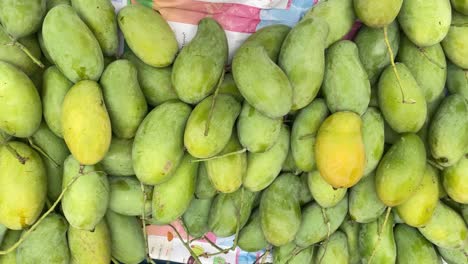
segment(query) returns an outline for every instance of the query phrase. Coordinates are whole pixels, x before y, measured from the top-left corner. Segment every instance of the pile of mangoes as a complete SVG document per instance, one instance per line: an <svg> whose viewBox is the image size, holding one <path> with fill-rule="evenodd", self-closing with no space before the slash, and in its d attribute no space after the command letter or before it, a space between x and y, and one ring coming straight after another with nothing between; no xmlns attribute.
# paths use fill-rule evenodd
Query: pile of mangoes
<svg viewBox="0 0 468 264"><path fill-rule="evenodd" d="M237 51L228 67L228 43L222 27L212 18L201 19L195 37L179 50L174 32L158 12L138 4L126 6L116 16L110 0L0 0L0 263L110 263L139 263L148 256L145 228L146 224L167 225L179 219L188 233L197 239L212 231L218 238L236 235L235 242L241 249L252 252L273 247L274 263L441 263L441 256L448 264L468 264L468 0L327 0L317 3L293 28L283 25L267 26L250 36ZM357 19L363 23L353 41L343 39ZM126 49L123 55L119 54L119 29L125 38ZM195 261L207 256L192 253Z"/></svg>

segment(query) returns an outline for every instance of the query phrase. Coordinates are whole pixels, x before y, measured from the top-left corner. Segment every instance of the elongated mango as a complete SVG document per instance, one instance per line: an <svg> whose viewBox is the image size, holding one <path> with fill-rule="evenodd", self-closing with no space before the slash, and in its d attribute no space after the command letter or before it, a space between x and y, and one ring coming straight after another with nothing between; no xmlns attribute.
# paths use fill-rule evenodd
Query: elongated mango
<svg viewBox="0 0 468 264"><path fill-rule="evenodd" d="M93 231L82 230L70 227L68 231L68 240L71 256L71 263L78 264L87 264L91 263L100 264L108 264L111 260L111 241L110 232L105 220L101 220Z"/></svg>
<svg viewBox="0 0 468 264"><path fill-rule="evenodd" d="M183 222L187 229L187 232L193 237L201 237L206 234L209 230L208 221L210 213L211 206L213 199L211 198L207 199L203 199L193 198L189 206L185 212L182 217Z"/></svg>
<svg viewBox="0 0 468 264"><path fill-rule="evenodd" d="M461 158L458 162L451 167L444 169L443 174L443 186L450 198L459 203L468 204L468 158L465 154L465 156Z"/></svg>
<svg viewBox="0 0 468 264"><path fill-rule="evenodd" d="M353 1L354 5L354 9L358 18L365 24L370 27L377 28L384 27L388 25L393 22L396 18L402 6L403 0L386 0L382 1L362 0Z"/></svg>
<svg viewBox="0 0 468 264"><path fill-rule="evenodd" d="M261 223L259 210L255 210L251 215L249 220L239 233L238 244L241 249L248 252L256 252L260 250L265 248L268 244L263 234L261 227Z"/></svg>
<svg viewBox="0 0 468 264"><path fill-rule="evenodd" d="M290 30L289 26L278 24L267 26L257 31L253 34L244 42L243 46L251 45L252 46L259 46L264 48L267 53L269 58L274 62L276 62L280 53L283 42ZM233 73L234 80L236 78L235 73Z"/></svg>
<svg viewBox="0 0 468 264"><path fill-rule="evenodd" d="M0 21L6 31L16 39L22 37L29 35L37 31L41 24L44 15L46 11L46 0L3 0L0 4Z"/></svg>
<svg viewBox="0 0 468 264"><path fill-rule="evenodd" d="M377 166L383 154L384 150L384 137L384 121L383 117L381 113L378 109L373 107L369 107L362 117L362 127L363 141L365 149L366 163L364 170L364 175L367 175L374 170Z"/></svg>
<svg viewBox="0 0 468 264"><path fill-rule="evenodd" d="M446 85L448 89L451 94L457 93L461 95L467 100L468 100L468 71L465 71L457 66L450 62L448 62L447 75L447 81Z"/></svg>
<svg viewBox="0 0 468 264"><path fill-rule="evenodd" d="M133 177L117 177L113 176L109 178L109 188L110 192L109 197L109 209L115 212L123 215L134 216L139 216L143 215L143 209L147 215L151 213L151 206L152 188L145 185L144 190L145 194L141 189L140 181Z"/></svg>
<svg viewBox="0 0 468 264"><path fill-rule="evenodd" d="M133 168L132 157L132 153L133 139L121 139L114 136L112 138L109 150L104 157L100 163L103 167L104 171L110 175L117 176L130 176L135 175Z"/></svg>
<svg viewBox="0 0 468 264"><path fill-rule="evenodd" d="M417 263L440 264L440 258L437 253L432 244L428 241L421 235L417 229L405 225L400 224L395 227L394 233L397 250L397 263Z"/></svg>
<svg viewBox="0 0 468 264"><path fill-rule="evenodd" d="M384 211L386 207L384 203L380 200L376 192L375 179L375 173L370 173L367 177L363 178L360 182L351 188L349 194L349 214L354 221L361 223L368 223L376 220Z"/></svg>
<svg viewBox="0 0 468 264"><path fill-rule="evenodd" d="M318 171L308 172L308 188L313 198L321 207L325 208L332 207L339 203L343 199L346 194L347 190L346 188L335 188L333 187L325 181Z"/></svg>
<svg viewBox="0 0 468 264"><path fill-rule="evenodd" d="M389 215L387 220L385 220L386 215L382 214L376 221L361 225L359 233L359 247L362 263L379 263L386 264L395 263L397 255L396 243L395 243L393 227L394 225L393 213Z"/></svg>

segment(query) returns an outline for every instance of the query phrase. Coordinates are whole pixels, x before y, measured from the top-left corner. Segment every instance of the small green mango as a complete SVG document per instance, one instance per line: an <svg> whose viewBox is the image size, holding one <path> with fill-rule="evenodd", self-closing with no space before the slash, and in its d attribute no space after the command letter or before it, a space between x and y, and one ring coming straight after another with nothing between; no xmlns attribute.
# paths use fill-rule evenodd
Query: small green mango
<svg viewBox="0 0 468 264"><path fill-rule="evenodd" d="M111 260L111 241L110 232L105 220L103 219L98 224L93 231L81 230L70 226L68 233L68 240L71 256L71 263L78 264L87 264L91 263L98 264L108 264Z"/></svg>
<svg viewBox="0 0 468 264"><path fill-rule="evenodd" d="M346 235L347 241L348 250L349 258L349 264L359 264L361 259L359 251L359 234L360 224L350 219L346 219L342 224L339 229L341 231Z"/></svg>
<svg viewBox="0 0 468 264"><path fill-rule="evenodd" d="M424 238L418 231L419 230L406 225L400 224L395 227L394 233L397 249L397 263L405 264L420 263L436 264L440 264L441 262L440 258L431 243Z"/></svg>
<svg viewBox="0 0 468 264"><path fill-rule="evenodd" d="M445 54L453 63L462 68L466 70L468 69L468 30L466 26L468 22L468 15L463 15L459 13L454 11L452 14L452 21L447 35L442 42L442 46L444 50Z"/></svg>
<svg viewBox="0 0 468 264"><path fill-rule="evenodd" d="M464 0L451 0L452 7L458 12L459 12L465 15L468 15L468 1Z"/></svg>
<svg viewBox="0 0 468 264"><path fill-rule="evenodd" d="M381 113L378 109L373 107L369 107L362 117L362 131L363 139L365 150L366 164L364 170L364 175L367 175L373 171L374 171L382 157L384 150L385 139L384 132L384 121L383 117Z"/></svg>
<svg viewBox="0 0 468 264"><path fill-rule="evenodd" d="M268 244L263 234L261 226L260 214L258 209L251 213L251 215L249 220L239 233L238 244L241 249L248 252L256 252L265 248Z"/></svg>
<svg viewBox="0 0 468 264"><path fill-rule="evenodd" d="M465 253L468 248L467 249L468 246L465 246L465 248L459 249L452 249L437 247L439 253L447 264L467 264L468 262L468 258Z"/></svg>
<svg viewBox="0 0 468 264"><path fill-rule="evenodd" d="M382 1L364 0L354 0L354 9L358 18L366 25L373 28L379 28L387 26L395 20L402 6L403 0L386 0Z"/></svg>
<svg viewBox="0 0 468 264"><path fill-rule="evenodd" d="M22 51L19 47L14 45L10 45L13 41L3 27L0 27L0 60L7 62L17 67L28 75L32 75L32 74L37 72L39 68L26 53ZM41 49L37 40L34 35L31 35L26 37L18 39L17 42L21 44L27 48L32 55L36 58L41 58Z"/></svg>
<svg viewBox="0 0 468 264"><path fill-rule="evenodd" d="M375 179L375 173L373 172L364 178L354 186L350 189L349 196L349 214L354 221L361 223L367 223L375 221L385 210L386 206L379 198L376 192Z"/></svg>
<svg viewBox="0 0 468 264"><path fill-rule="evenodd" d="M43 17L46 12L46 0L4 0L0 2L0 22L8 33L16 39L29 35L35 32L40 28Z"/></svg>
<svg viewBox="0 0 468 264"><path fill-rule="evenodd" d="M110 175L117 176L131 176L136 174L133 169L132 156L132 148L134 140L132 139L123 139L113 136L110 145L109 150L104 157L100 163L103 167L104 171Z"/></svg>
<svg viewBox="0 0 468 264"><path fill-rule="evenodd" d="M444 169L443 174L443 186L450 198L459 203L468 204L468 156L464 155L457 163L450 167Z"/></svg>
<svg viewBox="0 0 468 264"><path fill-rule="evenodd" d="M109 187L110 191L109 202L109 209L115 212L123 215L132 216L139 216L143 215L143 208L145 211L146 215L151 214L151 206L152 188L146 185L144 187L145 194L141 189L141 184L136 178L132 177L119 177L113 176L109 178Z"/></svg>
<svg viewBox="0 0 468 264"><path fill-rule="evenodd" d="M211 182L206 167L206 163L204 162L200 162L197 179L195 192L195 196L200 199L207 199L212 198L216 195L217 191Z"/></svg>
<svg viewBox="0 0 468 264"><path fill-rule="evenodd" d="M324 264L345 263L349 263L349 252L346 235L342 231L337 231L331 235L327 242L321 245L318 250L315 256L315 262Z"/></svg>
<svg viewBox="0 0 468 264"><path fill-rule="evenodd" d="M466 99L464 100L468 100L468 71L466 71L460 68L454 64L450 62L448 62L447 75L447 81L446 85L448 89L448 90L451 94L455 94L456 93L461 95Z"/></svg>
<svg viewBox="0 0 468 264"><path fill-rule="evenodd" d="M232 73L225 73L224 78L221 84L218 89L220 94L227 94L232 96L238 101L241 103L245 100L244 99L237 86L232 75Z"/></svg>
<svg viewBox="0 0 468 264"><path fill-rule="evenodd" d="M9 248L15 244L20 238L22 234L22 231L12 230L8 230L2 243L0 247L1 250L5 250ZM0 264L16 264L16 250L14 250L9 253L4 255L0 255Z"/></svg>
<svg viewBox="0 0 468 264"><path fill-rule="evenodd" d="M313 198L322 208L327 208L336 206L346 195L347 191L347 188L335 188L326 182L323 178L318 171L308 172L308 187Z"/></svg>
<svg viewBox="0 0 468 264"><path fill-rule="evenodd" d="M210 211L213 199L212 198L206 199L201 199L193 198L189 206L185 212L182 217L183 222L189 234L193 237L201 237L205 235L209 231L208 220L210 215Z"/></svg>
<svg viewBox="0 0 468 264"><path fill-rule="evenodd" d="M393 214L389 214L387 220L385 214L382 214L377 220L366 224L362 224L359 233L359 248L362 264L373 263L386 264L395 263L397 255L397 251L393 233L394 219Z"/></svg>

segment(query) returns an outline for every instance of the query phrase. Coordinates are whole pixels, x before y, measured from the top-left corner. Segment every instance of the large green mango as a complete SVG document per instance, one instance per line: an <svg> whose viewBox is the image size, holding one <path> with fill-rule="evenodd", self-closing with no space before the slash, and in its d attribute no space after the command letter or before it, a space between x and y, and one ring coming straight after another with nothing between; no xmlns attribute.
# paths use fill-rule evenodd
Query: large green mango
<svg viewBox="0 0 468 264"><path fill-rule="evenodd" d="M239 233L238 244L241 249L248 252L256 252L263 249L267 247L268 243L265 238L261 227L261 223L259 210L255 210L251 215L249 220Z"/></svg>
<svg viewBox="0 0 468 264"><path fill-rule="evenodd" d="M349 263L349 252L347 240L346 236L342 231L337 231L331 235L327 242L322 244L319 248L315 257L315 262L324 264L345 263Z"/></svg>
<svg viewBox="0 0 468 264"><path fill-rule="evenodd" d="M450 167L444 169L443 174L443 185L446 191L450 198L459 203L468 204L468 156L464 155L457 163Z"/></svg>
<svg viewBox="0 0 468 264"><path fill-rule="evenodd" d="M30 75L38 71L38 67L26 53L16 46L11 44L12 40L8 34L5 29L0 26L0 60L7 62L17 67L21 70ZM41 58L41 49L37 40L34 35L31 35L17 40L16 41L26 47L32 55L36 58Z"/></svg>
<svg viewBox="0 0 468 264"><path fill-rule="evenodd" d="M384 150L385 139L384 132L384 121L383 117L381 113L378 109L373 107L369 107L362 117L362 132L364 145L365 149L366 163L364 170L364 175L367 175L373 171L377 166L383 154Z"/></svg>
<svg viewBox="0 0 468 264"><path fill-rule="evenodd" d="M428 241L420 234L418 230L406 225L400 224L395 227L394 233L397 249L397 263L404 264L420 263L435 264L440 264L441 262L440 258L437 253L432 244Z"/></svg>
<svg viewBox="0 0 468 264"><path fill-rule="evenodd" d="M402 6L403 0L382 0L378 1L368 0L354 0L354 9L358 18L366 25L373 28L379 28L387 26L395 20Z"/></svg>
<svg viewBox="0 0 468 264"><path fill-rule="evenodd" d="M16 39L29 35L37 31L41 24L43 17L46 12L46 0L2 0L0 3L0 22L8 33Z"/></svg>
<svg viewBox="0 0 468 264"><path fill-rule="evenodd" d="M308 188L314 200L323 208L327 208L336 206L345 196L347 192L347 188L335 188L326 182L321 175L319 171L308 172Z"/></svg>
<svg viewBox="0 0 468 264"><path fill-rule="evenodd" d="M359 236L360 224L350 219L345 219L339 229L341 231L346 235L347 241L348 250L349 258L349 264L360 264L361 259L359 251Z"/></svg>
<svg viewBox="0 0 468 264"><path fill-rule="evenodd" d="M76 264L87 264L91 263L98 264L109 264L111 260L111 241L110 232L105 220L103 219L98 224L94 230L90 231L77 229L71 226L68 231L68 240L71 256L71 263Z"/></svg>
<svg viewBox="0 0 468 264"><path fill-rule="evenodd" d="M117 176L131 176L136 174L133 169L132 156L132 148L134 140L132 139L123 139L113 136L110 145L109 150L100 163L103 167L104 171L110 175Z"/></svg>
<svg viewBox="0 0 468 264"><path fill-rule="evenodd" d="M447 75L447 81L446 85L450 93L452 94L456 93L461 95L466 99L464 100L468 100L468 71L466 71L460 68L454 64L450 62L448 62Z"/></svg>
<svg viewBox="0 0 468 264"><path fill-rule="evenodd" d="M209 230L208 221L210 213L212 202L212 198L207 199L203 199L193 198L189 206L183 215L182 218L184 224L187 229L187 232L193 237L201 237L206 234Z"/></svg>
<svg viewBox="0 0 468 264"><path fill-rule="evenodd" d="M368 223L376 220L384 211L386 207L384 203L380 200L376 192L375 179L375 173L370 173L367 177L363 178L360 182L351 188L349 194L349 214L354 221L361 223Z"/></svg>
<svg viewBox="0 0 468 264"><path fill-rule="evenodd" d="M216 195L217 191L211 182L206 167L206 162L200 162L197 179L196 185L195 196L200 199L207 199L212 198Z"/></svg>
<svg viewBox="0 0 468 264"><path fill-rule="evenodd" d="M145 185L144 188L145 194L142 192L140 182L136 178L132 177L117 177L113 176L109 178L109 187L110 191L109 202L109 209L115 212L123 215L134 216L139 216L143 215L143 208L148 216L151 212L151 206L152 188Z"/></svg>
<svg viewBox="0 0 468 264"><path fill-rule="evenodd" d="M22 234L22 231L12 230L8 230L2 243L0 247L1 250L5 250L9 248L15 244L20 238ZM16 264L16 250L14 250L9 253L5 255L0 255L0 264Z"/></svg>
<svg viewBox="0 0 468 264"><path fill-rule="evenodd" d="M394 221L393 214L389 214L387 221L385 221L386 214L382 214L376 221L361 225L359 233L359 249L362 263L365 264L369 263L390 264L395 263L397 255L397 251L393 231ZM371 257L373 261L370 261Z"/></svg>
<svg viewBox="0 0 468 264"><path fill-rule="evenodd" d="M449 32L445 38L442 42L442 45L446 55L453 63L462 68L466 70L468 69L468 30L467 26L468 20L468 15L463 15L459 13L454 11L451 16L453 16Z"/></svg>

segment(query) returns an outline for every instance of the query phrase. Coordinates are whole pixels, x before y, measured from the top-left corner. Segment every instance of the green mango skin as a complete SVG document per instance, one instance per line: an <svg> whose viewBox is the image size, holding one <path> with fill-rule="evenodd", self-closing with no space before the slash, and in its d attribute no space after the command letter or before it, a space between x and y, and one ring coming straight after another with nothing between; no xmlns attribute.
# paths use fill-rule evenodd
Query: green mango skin
<svg viewBox="0 0 468 264"><path fill-rule="evenodd" d="M70 260L70 255L66 235L68 228L68 223L63 216L53 213L45 218L37 228L33 231L31 233L17 249L16 257L17 263L58 263L68 264Z"/></svg>
<svg viewBox="0 0 468 264"><path fill-rule="evenodd" d="M318 98L304 108L298 113L292 126L291 141L291 152L295 163L300 170L309 172L314 170L316 168L315 159L315 137L321 124L329 114L329 112L325 100Z"/></svg>
<svg viewBox="0 0 468 264"><path fill-rule="evenodd" d="M206 98L197 105L191 113L186 125L184 135L184 144L188 152L193 156L197 158L207 158L212 157L220 153L228 143L236 120L241 110L241 105L232 96L221 94L216 97L215 104L210 114L214 96L210 96ZM206 129L210 116L209 129L208 134Z"/></svg>
<svg viewBox="0 0 468 264"><path fill-rule="evenodd" d="M454 165L465 153L468 146L468 102L460 95L455 94L449 96L444 99L432 119L429 128L428 140L431 153L435 161L440 165L444 167L448 167Z"/></svg>
<svg viewBox="0 0 468 264"><path fill-rule="evenodd" d="M117 18L119 27L123 34L127 44L137 57L150 66L157 67L165 67L171 65L178 51L178 44L174 33L168 24L160 14L152 9L141 5L128 5L119 11Z"/></svg>
<svg viewBox="0 0 468 264"><path fill-rule="evenodd" d="M375 170L383 154L384 150L385 138L384 119L381 113L377 108L373 107L369 107L362 117L362 130L363 140L365 148L366 158L366 164L364 170L364 175L368 175L370 173Z"/></svg>
<svg viewBox="0 0 468 264"><path fill-rule="evenodd" d="M209 230L219 237L227 237L235 234L239 222L239 231L243 228L249 219L253 206L256 195L256 193L251 192L244 188L240 188L236 192L227 194L221 193L216 196L213 201L208 219Z"/></svg>
<svg viewBox="0 0 468 264"><path fill-rule="evenodd" d="M394 232L395 240L397 248L397 263L406 264L415 263L419 263L438 264L442 263L440 258L431 243L424 238L419 232L418 230L406 225L400 224L395 227Z"/></svg>
<svg viewBox="0 0 468 264"><path fill-rule="evenodd" d="M48 12L49 10L58 5L64 4L71 5L70 0L46 0L46 6Z"/></svg>
<svg viewBox="0 0 468 264"><path fill-rule="evenodd" d="M3 240L4 239L6 234L8 230L7 227L1 224L0 225L0 245L2 244Z"/></svg>
<svg viewBox="0 0 468 264"><path fill-rule="evenodd" d="M255 46L260 46L264 48L267 53L269 58L274 62L277 62L281 49L283 43L290 30L289 26L278 24L274 25L271 25L263 28L257 31L253 34L245 41L243 45L248 46L248 45ZM235 72L233 78L236 79Z"/></svg>
<svg viewBox="0 0 468 264"><path fill-rule="evenodd" d="M329 264L338 263L349 264L349 252L346 235L342 231L337 231L331 235L328 241L320 246L315 257L315 263Z"/></svg>
<svg viewBox="0 0 468 264"><path fill-rule="evenodd" d="M375 221L385 210L386 206L379 198L376 191L375 180L375 173L373 172L363 179L350 189L349 196L349 214L354 221L361 223L369 223Z"/></svg>
<svg viewBox="0 0 468 264"><path fill-rule="evenodd" d="M419 86L423 91L427 102L431 102L438 98L443 91L445 85L447 74L447 65L444 52L440 44L436 44L432 46L424 48L419 48L403 35L401 39L397 60L400 62L404 63L417 82Z"/></svg>
<svg viewBox="0 0 468 264"><path fill-rule="evenodd" d="M279 247L273 247L273 263L278 264L285 264L289 262L292 258L294 254L298 251L298 246L293 242L291 242L287 244Z"/></svg>
<svg viewBox="0 0 468 264"><path fill-rule="evenodd" d="M16 137L30 137L39 128L42 117L42 106L39 94L34 85L27 75L12 65L8 63L0 61L0 129L7 133Z"/></svg>
<svg viewBox="0 0 468 264"><path fill-rule="evenodd" d="M71 256L71 263L78 264L87 264L91 263L100 264L108 264L111 260L111 234L105 220L99 222L95 229L91 231L77 229L71 226L68 231L68 240Z"/></svg>
<svg viewBox="0 0 468 264"><path fill-rule="evenodd" d="M206 167L206 163L204 162L200 162L197 179L195 192L195 196L200 199L208 199L212 198L216 195L217 191L211 182Z"/></svg>
<svg viewBox="0 0 468 264"><path fill-rule="evenodd" d="M422 180L414 194L412 194L410 198L403 203L397 206L396 209L398 214L404 221L407 225L415 227L423 226L430 220L439 200L438 173L436 169L427 163Z"/></svg>
<svg viewBox="0 0 468 264"><path fill-rule="evenodd" d="M415 44L420 47L428 47L436 44L442 41L448 33L451 22L452 16L450 0L410 0L408 1L404 0L398 16L398 21L402 29L408 38Z"/></svg>
<svg viewBox="0 0 468 264"><path fill-rule="evenodd" d="M376 28L381 28L386 26L392 23L396 18L402 6L403 0L387 0L383 1L361 0L354 0L354 9L357 16L363 23L369 27Z"/></svg>
<svg viewBox="0 0 468 264"><path fill-rule="evenodd" d="M132 158L132 148L134 140L132 139L123 139L113 136L111 142L110 146L108 151L100 163L106 173L110 175L117 176L130 176L135 175L133 167Z"/></svg>
<svg viewBox="0 0 468 264"><path fill-rule="evenodd" d="M456 164L451 167L444 169L443 174L443 186L450 198L459 203L468 204L468 158L466 155L460 159Z"/></svg>
<svg viewBox="0 0 468 264"><path fill-rule="evenodd" d="M146 195L142 192L140 182L136 178L132 177L119 177L113 176L109 178L109 187L110 191L109 202L109 207L112 211L122 215L133 216L139 216L143 215L143 205L145 212L147 215L151 213L151 198L152 188L148 186L144 186Z"/></svg>
<svg viewBox="0 0 468 264"><path fill-rule="evenodd" d="M297 166L294 160L292 153L291 146L290 148L286 159L283 164L282 167L281 171L284 172L290 172L297 175L301 173L302 172Z"/></svg>
<svg viewBox="0 0 468 264"><path fill-rule="evenodd" d="M114 258L123 263L140 263L145 259L146 255L145 246L146 248L144 237L141 226L141 223L137 217L121 215L110 210L108 210L105 217L109 229L111 241L111 253Z"/></svg>
<svg viewBox="0 0 468 264"><path fill-rule="evenodd" d="M63 164L65 160L69 155L70 153L63 139L58 137L49 129L45 123L42 123L38 130L32 136L29 140L33 147L35 147L45 153L46 155L42 154L42 159L46 169L47 177L47 196L51 201L55 201L59 196L62 190Z"/></svg>
<svg viewBox="0 0 468 264"><path fill-rule="evenodd" d="M7 62L17 67L28 75L32 75L33 73L37 72L39 68L21 49L16 46L7 44L12 42L8 34L3 27L0 27L0 60ZM18 39L17 41L27 48L35 58L41 58L41 49L37 40L34 36L35 35L31 35L26 37Z"/></svg>
<svg viewBox="0 0 468 264"><path fill-rule="evenodd" d="M282 125L279 137L275 144L268 151L261 153L248 153L247 158L247 169L243 179L243 186L251 191L261 191L269 186L281 172L282 166L287 157L290 143L290 134L289 130L286 126Z"/></svg>
<svg viewBox="0 0 468 264"><path fill-rule="evenodd" d="M175 220L179 217L182 216L189 206L194 194L199 163L193 161L193 157L186 153L179 165L174 172L170 179L163 183L154 186L152 204L152 211L153 223L160 225L168 224Z"/></svg>
<svg viewBox="0 0 468 264"><path fill-rule="evenodd" d="M447 81L446 85L448 89L448 91L452 94L458 94L462 95L465 99L466 100L468 100L468 71L462 69L450 62L448 62L447 75Z"/></svg>
<svg viewBox="0 0 468 264"><path fill-rule="evenodd" d="M282 119L280 118L273 119L266 116L259 112L245 101L244 100L241 112L238 119L237 126L237 131L240 142L244 148L253 153L260 153L269 150L277 141L279 137L282 124Z"/></svg>
<svg viewBox="0 0 468 264"><path fill-rule="evenodd" d="M326 47L328 47L337 41L343 38L351 29L355 21L356 17L353 6L353 0L329 0L327 1L323 1L314 6L304 17L303 19L311 18L318 18L323 20L328 23L329 27L329 33L326 42Z"/></svg>
<svg viewBox="0 0 468 264"><path fill-rule="evenodd" d="M312 246L305 249L300 250L298 254L297 252L297 255L292 256L290 260L289 259L288 264L295 264L312 263L315 251L315 248Z"/></svg>
<svg viewBox="0 0 468 264"><path fill-rule="evenodd" d="M8 230L2 243L0 247L1 251L9 248L15 244L20 238L22 234L22 231L12 230ZM14 250L9 253L5 255L0 255L0 264L16 264L16 252L18 251Z"/></svg>
<svg viewBox="0 0 468 264"><path fill-rule="evenodd" d="M376 171L376 175L375 182L377 194L380 199L385 205L393 207L404 203L417 189L423 178L426 165L426 154L423 142L417 135L409 133L402 135L398 141L387 151L380 162Z"/></svg>
<svg viewBox="0 0 468 264"><path fill-rule="evenodd" d="M308 187L312 196L317 203L323 208L327 208L336 206L346 195L347 191L347 188L335 188L326 182L321 175L319 171L308 172Z"/></svg>
<svg viewBox="0 0 468 264"><path fill-rule="evenodd" d="M464 0L451 0L452 7L458 12L459 12L465 15L468 15L468 1Z"/></svg>
<svg viewBox="0 0 468 264"><path fill-rule="evenodd" d="M360 224L352 220L348 219L344 221L343 222L339 229L341 231L346 235L349 258L349 264L359 264L361 258L359 252L359 236Z"/></svg>
<svg viewBox="0 0 468 264"><path fill-rule="evenodd" d="M320 19L309 18L301 21L289 32L283 43L279 57L278 63L290 80L293 91L293 102L291 110L297 110L306 107L316 96L322 83L324 77L325 63L325 42L328 35L328 24L324 21Z"/></svg>
<svg viewBox="0 0 468 264"><path fill-rule="evenodd" d="M103 52L107 56L117 55L119 45L117 25L116 17L114 7L111 2L104 0L71 0L72 5L82 19L92 31L98 41Z"/></svg>
<svg viewBox="0 0 468 264"><path fill-rule="evenodd" d="M182 138L186 124L191 111L191 107L179 101L170 101L162 104L155 108L148 114L140 125L134 140L132 151L133 168L138 179L145 184L154 185L168 180L179 164L184 154L184 147Z"/></svg>
<svg viewBox="0 0 468 264"><path fill-rule="evenodd" d="M302 206L312 201L313 199L312 195L309 189L308 180L308 174L310 174L305 172L301 174L300 178L302 183L297 191L299 196L299 201L301 205Z"/></svg>
<svg viewBox="0 0 468 264"><path fill-rule="evenodd" d="M467 264L468 262L468 258L465 254L467 248L466 245L464 249L452 249L437 247L439 253L447 264Z"/></svg>
<svg viewBox="0 0 468 264"><path fill-rule="evenodd" d="M129 60L117 60L108 65L101 77L100 82L102 86L104 100L108 110L111 121L114 134L118 137L128 139L134 137L139 126L145 117L148 111L147 103L138 83L137 70Z"/></svg>
<svg viewBox="0 0 468 264"><path fill-rule="evenodd" d="M220 94L227 94L233 96L239 103L243 103L244 99L237 86L232 75L232 73L225 73L224 78L221 84L218 89Z"/></svg>
<svg viewBox="0 0 468 264"><path fill-rule="evenodd" d="M45 203L47 194L47 177L45 167L39 154L26 144L19 142L9 142L8 145L0 148L0 201L2 201L0 205L0 223L4 225L9 229L18 230L24 229L33 224L40 215ZM10 152L10 150L17 153L21 159Z"/></svg>
<svg viewBox="0 0 468 264"><path fill-rule="evenodd" d="M204 18L199 21L197 33L194 37L188 44L184 46L175 60L172 73L172 82L176 92L181 100L187 103L194 104L198 103L214 91L224 71L224 67L227 62L228 56L228 48L227 39L223 29L213 18Z"/></svg>
<svg viewBox="0 0 468 264"><path fill-rule="evenodd" d="M452 14L452 20L450 28L447 35L442 42L442 46L447 57L455 64L461 68L468 70L468 44L467 46L468 38L468 30L466 26L468 22L468 15L463 15L459 13L454 11Z"/></svg>
<svg viewBox="0 0 468 264"><path fill-rule="evenodd" d="M392 129L398 133L411 132L415 133L420 130L426 120L427 112L427 106L423 91L419 86L406 65L402 63L397 63L395 67L399 75L404 96L403 98L398 81L391 65L384 70L380 78L378 85L378 95L379 105L385 119ZM407 103L402 100L412 101L415 103Z"/></svg>
<svg viewBox="0 0 468 264"><path fill-rule="evenodd" d="M385 226L383 226L386 214L382 214L376 221L361 225L359 233L359 249L362 263L371 263L369 261L374 251L374 255L372 258L372 263L379 263L386 264L395 263L397 255L397 250L393 232L394 220L393 214L390 214ZM380 239L378 238L380 233Z"/></svg>
<svg viewBox="0 0 468 264"><path fill-rule="evenodd" d="M138 75L138 80L142 91L149 105L156 106L170 100L179 99L172 85L171 77L172 73L172 66L162 68L158 68L150 66L146 64L142 61L134 54L130 51L126 51L123 55L123 58L128 60L132 62L137 69Z"/></svg>
<svg viewBox="0 0 468 264"><path fill-rule="evenodd" d="M211 198L207 199L203 199L193 198L189 206L185 212L182 217L183 222L189 234L193 237L203 237L209 230L208 221L211 207L213 199Z"/></svg>
<svg viewBox="0 0 468 264"><path fill-rule="evenodd" d="M99 166L82 166L71 154L64 162L64 169L62 185L63 189L76 177L78 177L65 193L61 201L63 213L70 225L75 228L89 231L94 229L104 216L108 207L109 201L109 185L107 175L100 173ZM86 197L82 196L86 193Z"/></svg>
<svg viewBox="0 0 468 264"><path fill-rule="evenodd" d="M439 247L454 249L463 247L466 243L468 236L468 230L466 224L463 219L458 213L448 206L441 202L438 202L437 206L430 221L423 227L417 228L427 240Z"/></svg>
<svg viewBox="0 0 468 264"><path fill-rule="evenodd" d="M43 17L46 12L46 0L5 0L0 2L0 21L7 33L17 39L29 35L37 31L41 24Z"/></svg>
<svg viewBox="0 0 468 264"><path fill-rule="evenodd" d="M251 213L250 219L247 223L242 229L239 234L238 242L238 246L243 250L249 252L256 252L267 247L268 243L265 238L261 227L261 223L259 210L258 209Z"/></svg>
<svg viewBox="0 0 468 264"><path fill-rule="evenodd" d="M359 58L359 54L357 46L352 41L344 40L336 43L327 50L325 65L325 75L322 88L328 108L333 113L340 111L351 111L361 115L366 111L370 101L370 83L366 72Z"/></svg>
<svg viewBox="0 0 468 264"><path fill-rule="evenodd" d="M74 9L68 5L60 5L48 12L44 20L42 31L43 38L46 49L54 62L63 74L71 81L75 83L81 80L98 80L101 75L104 68L104 61L102 52L98 42L92 32L80 18Z"/></svg>

